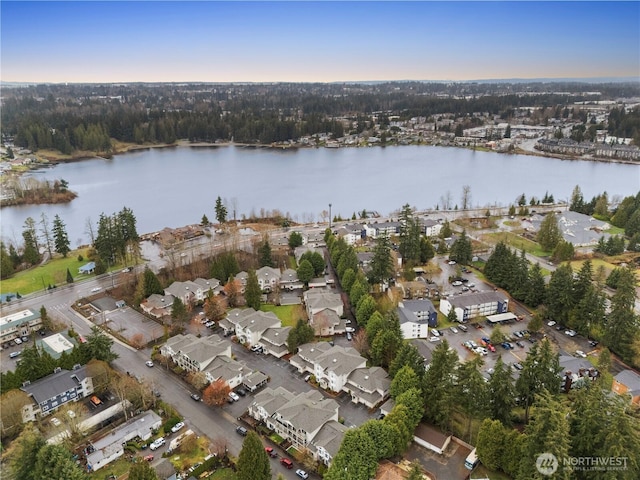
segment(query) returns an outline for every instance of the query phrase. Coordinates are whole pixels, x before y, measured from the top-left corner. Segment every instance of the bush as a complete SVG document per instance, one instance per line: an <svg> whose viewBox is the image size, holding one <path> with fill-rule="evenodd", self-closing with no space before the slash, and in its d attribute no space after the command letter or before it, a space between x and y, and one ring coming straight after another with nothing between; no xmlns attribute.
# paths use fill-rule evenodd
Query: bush
<svg viewBox="0 0 640 480"><path fill-rule="evenodd" d="M80 253L80 255L78 255L77 260L81 262L85 259L83 257Z"/></svg>
<svg viewBox="0 0 640 480"><path fill-rule="evenodd" d="M182 420L178 417L179 416L172 415L174 416L169 417L162 427L165 433L168 433L172 430L170 429Z"/></svg>

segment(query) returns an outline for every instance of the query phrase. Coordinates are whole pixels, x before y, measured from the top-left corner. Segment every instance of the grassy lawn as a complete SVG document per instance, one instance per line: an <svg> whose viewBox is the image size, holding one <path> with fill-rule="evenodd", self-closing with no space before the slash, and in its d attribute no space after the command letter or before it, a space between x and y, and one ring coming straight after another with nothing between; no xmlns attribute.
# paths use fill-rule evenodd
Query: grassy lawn
<svg viewBox="0 0 640 480"><path fill-rule="evenodd" d="M272 312L282 321L283 326L295 326L299 318L306 319L306 313L302 305L292 305L278 306L267 304L263 304L260 308L261 311Z"/></svg>
<svg viewBox="0 0 640 480"><path fill-rule="evenodd" d="M618 227L611 225L611 227L606 231L612 235L624 235L625 231L624 228Z"/></svg>
<svg viewBox="0 0 640 480"><path fill-rule="evenodd" d="M171 463L175 466L178 471L181 471L189 468L197 463L202 462L208 454L208 446L209 442L206 437L199 437L194 448L187 452L181 451L182 446L176 451L180 452L170 458Z"/></svg>
<svg viewBox="0 0 640 480"><path fill-rule="evenodd" d="M109 464L98 471L89 473L89 478L97 480L102 480L113 474L118 478L128 472L132 465L131 461L128 460L122 457Z"/></svg>
<svg viewBox="0 0 640 480"><path fill-rule="evenodd" d="M499 232L495 233L490 233L483 236L483 239L489 243L496 244L501 241L505 242L508 245L519 250L523 249L528 253L532 254L539 257L545 257L550 255L552 253L543 250L538 243L532 241L518 236L510 232Z"/></svg>
<svg viewBox="0 0 640 480"><path fill-rule="evenodd" d="M593 273L601 266L604 267L608 275L612 270L616 268L616 265L610 263L602 259L596 258L591 259ZM571 261L570 264L574 272L579 271L583 264L585 260L577 260L575 261Z"/></svg>
<svg viewBox="0 0 640 480"><path fill-rule="evenodd" d="M209 480L237 480L237 474L230 468L224 468L216 471L210 476L206 478Z"/></svg>
<svg viewBox="0 0 640 480"><path fill-rule="evenodd" d="M61 285L66 283L66 273L67 267L76 281L91 277L93 275L81 275L77 274L79 267L89 262L86 257L88 249L71 251L66 258L59 257L52 260L44 265L33 267L27 270L19 272L13 276L0 282L0 292L4 293L17 292L23 295L44 289L47 285ZM84 259L80 262L77 255L82 255Z"/></svg>

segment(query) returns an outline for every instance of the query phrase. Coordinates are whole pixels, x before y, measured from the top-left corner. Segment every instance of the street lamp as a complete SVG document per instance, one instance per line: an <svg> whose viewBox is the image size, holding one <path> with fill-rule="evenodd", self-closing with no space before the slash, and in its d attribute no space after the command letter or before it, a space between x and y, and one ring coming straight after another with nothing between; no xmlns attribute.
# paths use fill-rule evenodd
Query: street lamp
<svg viewBox="0 0 640 480"><path fill-rule="evenodd" d="M332 204L330 202L329 204L329 227L331 230L331 224L332 220L331 211Z"/></svg>

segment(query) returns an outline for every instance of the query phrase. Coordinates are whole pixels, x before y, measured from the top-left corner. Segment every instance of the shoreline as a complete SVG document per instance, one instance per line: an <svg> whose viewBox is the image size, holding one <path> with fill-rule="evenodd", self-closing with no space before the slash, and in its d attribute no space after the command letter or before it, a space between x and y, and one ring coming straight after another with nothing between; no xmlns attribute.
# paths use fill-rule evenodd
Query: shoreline
<svg viewBox="0 0 640 480"><path fill-rule="evenodd" d="M334 148L336 147L300 145L249 144L228 141L224 142L190 142L186 140L180 140L174 143L169 144L129 145L123 149L112 152L108 158L88 152L83 152L79 155L66 158L51 157L34 153L37 158L49 163L70 163L83 160L96 159L108 160L115 156L154 149L183 148L218 148L225 147L254 148L284 150L321 148ZM612 163L635 165L640 165L640 162L622 159L586 157L570 155L554 154L549 154L545 152L536 152L517 148L511 152L500 152L488 149L476 149L469 147L463 147L451 145L435 145L434 144L413 144L409 146L439 146L445 148L458 148L470 150L486 151L503 155L527 155L537 157L553 158L560 160L573 160L593 162ZM341 146L337 148L370 148L371 145L354 145L352 146ZM401 147L405 145L390 144L392 145L372 145L376 147Z"/></svg>

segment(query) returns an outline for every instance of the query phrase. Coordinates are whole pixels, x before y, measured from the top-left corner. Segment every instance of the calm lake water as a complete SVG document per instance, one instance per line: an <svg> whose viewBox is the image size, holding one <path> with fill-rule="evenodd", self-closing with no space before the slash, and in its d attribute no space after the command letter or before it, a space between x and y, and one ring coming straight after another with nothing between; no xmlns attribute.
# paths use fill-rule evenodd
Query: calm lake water
<svg viewBox="0 0 640 480"><path fill-rule="evenodd" d="M238 218L265 210L280 210L298 221L316 221L331 202L333 215L349 216L364 209L375 210L386 216L407 203L421 210L435 207L449 191L453 205L460 204L463 184L471 187L472 206L509 205L522 193L542 198L547 190L558 201L569 197L575 185L580 185L586 199L606 190L610 196L636 194L640 188L640 166L609 163L562 160L540 157L479 152L464 149L420 146L283 150L234 147L154 149L117 156L110 160L94 159L60 165L31 174L38 178L65 179L79 196L69 204L10 207L0 210L2 237L20 243L23 221L30 216L37 220L44 211L51 222L57 213L66 224L73 248L88 241L85 226L87 217L95 224L101 212L111 214L127 206L133 210L138 220L138 231L142 233L199 222L204 213L214 222L214 205L217 197L235 200Z"/></svg>

